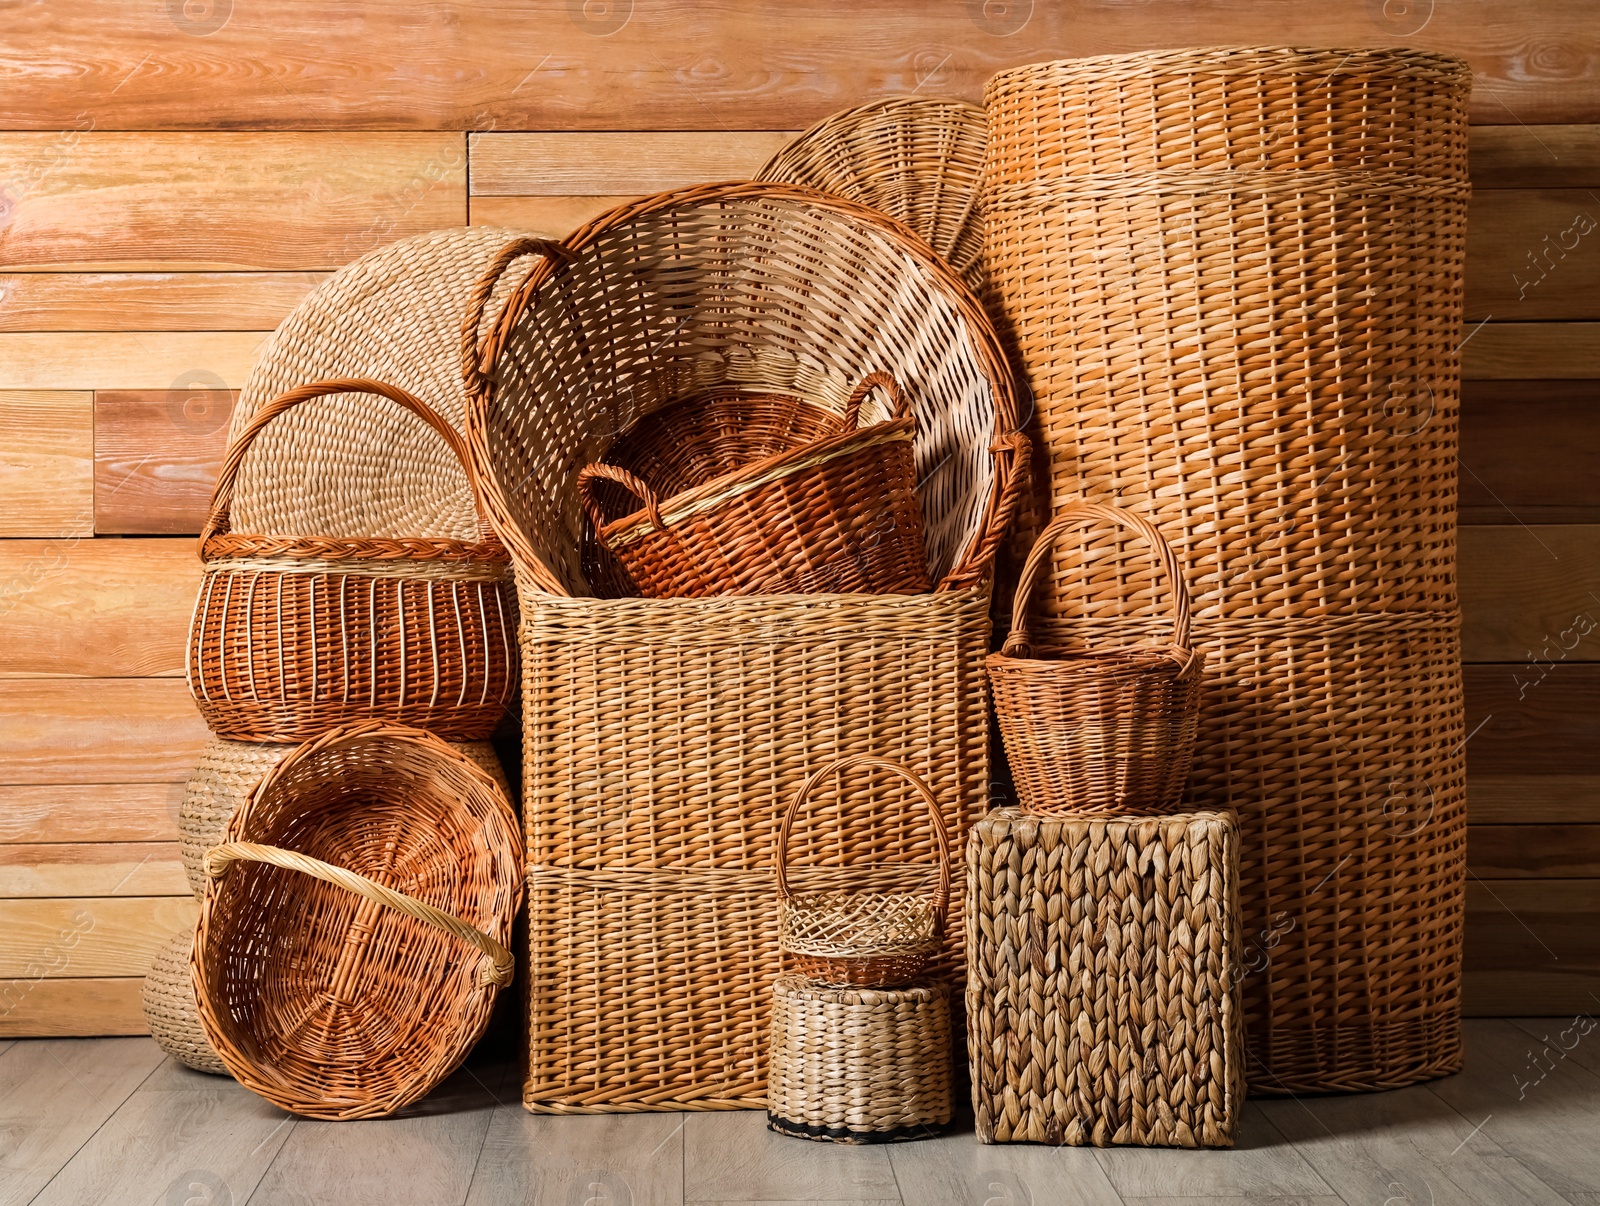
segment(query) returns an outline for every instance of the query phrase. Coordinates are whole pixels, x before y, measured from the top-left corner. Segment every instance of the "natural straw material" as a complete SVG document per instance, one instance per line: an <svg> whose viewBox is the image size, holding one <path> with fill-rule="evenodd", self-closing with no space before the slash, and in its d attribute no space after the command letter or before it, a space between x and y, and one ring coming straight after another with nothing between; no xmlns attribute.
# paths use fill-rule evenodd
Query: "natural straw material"
<svg viewBox="0 0 1600 1206"><path fill-rule="evenodd" d="M896 223L856 204L785 186L718 185L666 194L616 209L568 239L569 255L540 263L500 314L481 356L466 318L470 434L497 528L513 550L523 608L524 795L529 864L529 1109L562 1113L763 1107L766 1088L766 1024L778 951L772 859L783 808L815 768L850 753L896 759L929 783L955 842L988 800L987 694L981 669L989 638L987 578L994 548L1006 534L1022 471L1008 372L981 309L948 269ZM738 388L815 399L837 417L852 387L871 371L890 372L910 396L930 578L945 590L931 594L742 596L663 600L590 598L579 555L583 523L573 477L644 416L713 389ZM876 863L933 861L932 840L920 818L889 811L905 794L900 781L875 771L840 786L834 813L820 799L795 851L797 889L811 889L813 866L873 889L890 879ZM936 966L954 971L961 944L958 909Z"/></svg>
<svg viewBox="0 0 1600 1206"><path fill-rule="evenodd" d="M834 430L817 440L774 453L676 494L664 495L648 481L605 461L585 466L576 479L587 513L603 544L646 597L697 597L714 594L921 593L929 589L912 450L915 426L906 397L889 374L872 372L851 393ZM603 481L621 489L644 507L623 517L607 517L597 490ZM876 388L893 403L888 421L858 428L862 401Z"/></svg>
<svg viewBox="0 0 1600 1206"><path fill-rule="evenodd" d="M232 527L231 510L237 476L261 431L303 402L338 394L368 395L352 405L379 406L372 394L415 414L453 451L470 482L461 436L426 405L406 391L379 382L341 379L291 389L258 413L228 449L200 543L206 571L195 606L188 652L189 684L203 716L216 734L236 740L288 742L309 739L335 725L365 718L417 724L457 741L488 737L515 692L515 616L508 556L483 517L478 539L320 537L241 534ZM285 463L278 472L298 478L304 468Z"/></svg>
<svg viewBox="0 0 1600 1206"><path fill-rule="evenodd" d="M896 96L835 113L796 137L757 173L757 179L808 186L861 202L896 218L919 235L974 289L980 287L983 228L978 203L986 130L983 109L968 102L934 97Z"/></svg>
<svg viewBox="0 0 1600 1206"><path fill-rule="evenodd" d="M779 898L778 945L801 975L831 984L870 987L907 984L925 968L942 943L950 896L950 847L939 804L925 783L899 764L878 758L853 757L838 760L814 773L790 802L778 834L774 862ZM791 889L786 862L793 825L819 784L845 771L870 767L901 776L926 807L936 844L935 888L933 892L876 892L841 888L798 894Z"/></svg>
<svg viewBox="0 0 1600 1206"><path fill-rule="evenodd" d="M952 1119L951 1022L947 989L934 983L895 988L859 988L828 986L788 973L774 982L770 1042L770 1069L767 1106L769 1129L791 1136L849 1144L880 1143L932 1137L940 1133Z"/></svg>
<svg viewBox="0 0 1600 1206"><path fill-rule="evenodd" d="M236 742L214 736L207 741L188 780L178 816L180 853L185 872L197 899L203 897L207 877L203 866L206 851L220 843L231 819L268 771L291 754L296 747L279 743ZM455 748L487 771L496 784L510 796L510 788L496 752L487 741L456 744Z"/></svg>
<svg viewBox="0 0 1600 1206"><path fill-rule="evenodd" d="M1170 546L1152 526L1134 514L1109 505L1077 504L1065 508L1040 536L1023 567L1012 610L1012 630L1000 653L989 656L986 666L1008 760L1021 802L1029 811L1042 814L1161 813L1178 805L1193 759L1204 657L1189 646L1189 602L1181 571ZM1028 626L1029 602L1055 541L1090 519L1123 526L1142 537L1161 561L1171 592L1172 633L1167 644L1065 649L1035 647Z"/></svg>
<svg viewBox="0 0 1600 1206"><path fill-rule="evenodd" d="M163 1051L181 1063L198 1071L227 1076L227 1069L206 1038L198 1016L191 970L191 956L194 940L194 930L186 929L174 935L159 951L142 985L141 999L143 1014L153 1039Z"/></svg>
<svg viewBox="0 0 1600 1206"><path fill-rule="evenodd" d="M975 824L967 847L967 896L971 924L966 995L974 1112L979 1141L1107 1146L1117 1144L1226 1147L1234 1141L1244 1099L1244 1050L1239 998L1243 964L1237 897L1238 835L1231 814L1202 812L1155 818L1039 818L1001 809Z"/></svg>
<svg viewBox="0 0 1600 1206"><path fill-rule="evenodd" d="M205 862L209 883L201 911L194 961L195 987L205 1034L236 1079L284 1109L311 1117L334 1119L382 1116L420 1098L459 1064L486 1026L496 990L511 980L510 930L521 894L521 848L509 802L491 777L467 756L420 730L370 723L341 728L301 747L268 773Z"/></svg>

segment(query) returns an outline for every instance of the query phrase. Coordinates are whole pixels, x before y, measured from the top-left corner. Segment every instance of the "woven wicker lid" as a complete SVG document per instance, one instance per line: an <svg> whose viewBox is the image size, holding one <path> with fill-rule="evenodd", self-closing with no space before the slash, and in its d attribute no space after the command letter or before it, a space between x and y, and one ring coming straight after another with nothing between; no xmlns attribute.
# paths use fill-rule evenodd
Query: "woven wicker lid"
<svg viewBox="0 0 1600 1206"><path fill-rule="evenodd" d="M866 204L899 220L922 237L974 290L979 286L984 231L977 207L986 137L984 112L977 104L946 98L900 96L880 100L832 114L801 134L772 157L757 174L755 179L809 186Z"/></svg>
<svg viewBox="0 0 1600 1206"><path fill-rule="evenodd" d="M341 269L300 302L266 342L242 390L230 431L235 438L259 409L294 386L335 378L369 378L409 390L459 429L464 419L459 350L461 321L468 293L495 251L521 232L489 227L440 229L375 250ZM240 469L233 512L235 529L242 532L357 537L437 537L472 539L477 530L469 486L447 447L420 421L381 399L345 394L311 401L265 430ZM527 271L517 264L500 284L508 292Z"/></svg>

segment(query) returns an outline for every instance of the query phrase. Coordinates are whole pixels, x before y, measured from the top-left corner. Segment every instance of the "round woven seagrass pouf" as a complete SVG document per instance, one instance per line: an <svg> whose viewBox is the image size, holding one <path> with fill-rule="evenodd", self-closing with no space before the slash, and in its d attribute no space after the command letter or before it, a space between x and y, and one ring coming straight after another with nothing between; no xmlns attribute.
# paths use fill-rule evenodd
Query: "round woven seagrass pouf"
<svg viewBox="0 0 1600 1206"><path fill-rule="evenodd" d="M768 1084L768 1125L771 1130L796 1137L850 1144L883 1143L930 1137L939 1133L952 1119L951 1024L947 990L940 984L926 983L900 988L852 988L825 985L794 974L784 974L773 985Z"/></svg>
<svg viewBox="0 0 1600 1206"><path fill-rule="evenodd" d="M194 935L192 929L184 929L175 935L160 949L145 979L141 996L142 1009L152 1037L164 1052L189 1068L212 1074L227 1075L227 1069L210 1044L199 1021L190 964Z"/></svg>

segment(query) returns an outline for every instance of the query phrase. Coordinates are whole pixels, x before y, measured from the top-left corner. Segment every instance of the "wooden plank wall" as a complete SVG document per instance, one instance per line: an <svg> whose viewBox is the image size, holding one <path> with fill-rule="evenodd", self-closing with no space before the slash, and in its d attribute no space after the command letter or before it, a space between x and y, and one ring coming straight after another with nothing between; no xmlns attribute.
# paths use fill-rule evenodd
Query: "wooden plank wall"
<svg viewBox="0 0 1600 1206"><path fill-rule="evenodd" d="M661 188L749 173L797 127L871 96L916 92L977 98L994 69L1043 58L1193 44L1411 45L1465 55L1476 71L1462 448L1461 563L1470 722L1468 1005L1475 1012L1557 1013L1592 1009L1600 991L1600 261L1600 29L1586 0L1331 5L1314 0L1200 6L1162 0L1132 6L896 0L859 12L812 0L744 4L595 2L331 6L299 0L245 7L49 0L11 14L0 117L0 1035L138 1032L137 985L156 944L193 917L173 840L181 785L205 735L181 680L183 641L198 570L193 542L236 392L263 337L330 270L396 237L466 222L562 232L614 203Z"/></svg>

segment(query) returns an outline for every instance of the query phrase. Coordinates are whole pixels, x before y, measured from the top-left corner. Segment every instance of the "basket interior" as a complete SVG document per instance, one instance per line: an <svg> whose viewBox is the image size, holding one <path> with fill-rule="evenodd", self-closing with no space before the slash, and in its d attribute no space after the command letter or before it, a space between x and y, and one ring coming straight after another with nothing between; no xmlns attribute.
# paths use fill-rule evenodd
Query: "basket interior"
<svg viewBox="0 0 1600 1206"><path fill-rule="evenodd" d="M917 425L915 456L932 581L942 579L981 532L992 496L997 388L977 341L993 337L972 327L957 307L960 285L930 268L892 227L814 204L778 188L773 195L686 197L601 220L572 240L576 255L549 277L510 322L494 370L496 385L482 420L487 464L511 517L539 557L573 595L592 595L580 552L584 524L574 477L584 464L603 457L617 436L660 408L722 386L795 394L839 414L851 389L871 371L891 372L909 397ZM863 426L888 417L882 400L874 396L861 408Z"/></svg>

